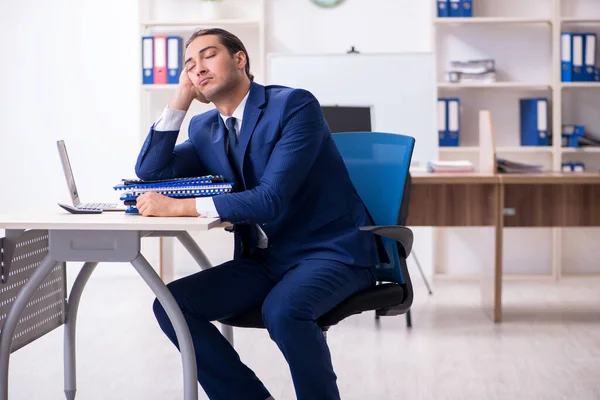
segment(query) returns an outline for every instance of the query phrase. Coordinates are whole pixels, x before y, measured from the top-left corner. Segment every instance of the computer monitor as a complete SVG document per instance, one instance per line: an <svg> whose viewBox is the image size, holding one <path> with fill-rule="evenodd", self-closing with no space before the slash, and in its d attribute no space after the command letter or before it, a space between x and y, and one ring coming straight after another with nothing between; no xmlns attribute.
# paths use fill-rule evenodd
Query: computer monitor
<svg viewBox="0 0 600 400"><path fill-rule="evenodd" d="M367 106L321 106L326 121L329 126L332 133L353 132L369 132L372 130L371 121L371 108Z"/></svg>

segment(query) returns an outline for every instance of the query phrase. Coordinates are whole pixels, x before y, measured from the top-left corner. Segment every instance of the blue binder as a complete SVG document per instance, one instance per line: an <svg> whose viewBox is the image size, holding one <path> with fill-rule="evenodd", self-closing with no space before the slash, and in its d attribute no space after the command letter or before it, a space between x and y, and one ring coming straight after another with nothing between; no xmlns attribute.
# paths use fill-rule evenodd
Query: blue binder
<svg viewBox="0 0 600 400"><path fill-rule="evenodd" d="M562 141L562 147L578 147L579 143L578 142L580 137L583 136L585 129L585 125L576 125L564 124L562 127L562 135L561 133Z"/></svg>
<svg viewBox="0 0 600 400"><path fill-rule="evenodd" d="M472 17L472 0L462 0L460 1L461 15L463 17Z"/></svg>
<svg viewBox="0 0 600 400"><path fill-rule="evenodd" d="M575 82L580 82L584 81L584 64L585 54L584 35L580 34L572 34L572 59L573 67L572 72L572 80Z"/></svg>
<svg viewBox="0 0 600 400"><path fill-rule="evenodd" d="M595 74L594 79L597 83L598 82L600 81L600 68L596 67L595 70Z"/></svg>
<svg viewBox="0 0 600 400"><path fill-rule="evenodd" d="M584 36L584 59L583 80L589 82L594 81L595 77L596 57L596 51L597 33L585 33Z"/></svg>
<svg viewBox="0 0 600 400"><path fill-rule="evenodd" d="M561 32L561 82L573 82L573 66L572 59L573 55L572 46L572 33L568 32Z"/></svg>
<svg viewBox="0 0 600 400"><path fill-rule="evenodd" d="M460 100L457 98L447 98L447 131L446 146L458 146L460 141Z"/></svg>
<svg viewBox="0 0 600 400"><path fill-rule="evenodd" d="M547 98L524 98L520 100L520 137L522 146L549 146L548 117L548 102Z"/></svg>
<svg viewBox="0 0 600 400"><path fill-rule="evenodd" d="M153 64L154 56L153 52L154 44L154 40L153 36L142 36L142 54L143 84L153 84L154 77L153 76L154 62Z"/></svg>
<svg viewBox="0 0 600 400"><path fill-rule="evenodd" d="M460 17L461 15L461 0L449 0L449 16L452 17Z"/></svg>
<svg viewBox="0 0 600 400"><path fill-rule="evenodd" d="M448 17L449 15L449 1L447 0L437 0L437 16L440 17Z"/></svg>
<svg viewBox="0 0 600 400"><path fill-rule="evenodd" d="M178 84L180 75L182 70L183 59L182 40L181 36L167 36L167 84Z"/></svg>
<svg viewBox="0 0 600 400"><path fill-rule="evenodd" d="M438 128L438 138L440 147L447 146L448 128L447 130L448 124L448 114L447 109L448 111L447 100L444 98L438 98L437 108Z"/></svg>

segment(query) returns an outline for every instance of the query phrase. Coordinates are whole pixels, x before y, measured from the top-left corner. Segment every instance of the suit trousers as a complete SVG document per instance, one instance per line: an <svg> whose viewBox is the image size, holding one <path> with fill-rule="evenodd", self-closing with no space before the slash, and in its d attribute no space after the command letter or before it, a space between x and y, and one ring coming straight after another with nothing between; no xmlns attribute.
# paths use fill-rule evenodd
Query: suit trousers
<svg viewBox="0 0 600 400"><path fill-rule="evenodd" d="M340 399L339 392L328 346L316 319L359 290L374 286L376 282L373 268L350 266L334 261L317 259L305 259L288 266L270 255L268 250L259 250L251 257L232 260L220 265L174 281L167 285L181 309L189 327L194 344L199 382L210 399L265 400L271 395L252 370L241 361L239 355L212 322L231 317L261 306L263 320L271 338L278 346L289 366L297 398L301 400L319 400ZM157 299L154 303L154 313L161 328L174 345L178 347L175 333L162 306Z"/></svg>

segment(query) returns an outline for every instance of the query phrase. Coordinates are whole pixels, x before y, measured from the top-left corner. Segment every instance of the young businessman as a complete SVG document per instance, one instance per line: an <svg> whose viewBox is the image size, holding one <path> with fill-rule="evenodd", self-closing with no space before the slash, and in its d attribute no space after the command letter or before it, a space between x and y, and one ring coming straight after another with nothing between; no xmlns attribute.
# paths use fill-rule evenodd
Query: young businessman
<svg viewBox="0 0 600 400"><path fill-rule="evenodd" d="M218 266L172 282L168 286L182 310L190 329L195 348L199 382L211 399L235 399L264 400L272 397L251 369L242 363L237 353L211 322L237 315L260 306L267 331L288 362L298 400L340 399L329 349L315 320L355 292L375 284L373 266L386 259L372 234L360 231L358 227L371 224L368 213L353 187L316 99L308 91L277 86L261 86L253 81L247 52L240 40L229 32L217 28L195 32L186 44L184 69L176 92L161 116L151 129L137 159L136 172L140 179L163 179L219 173L235 183L236 192L197 199L172 199L156 193L148 193L139 197L137 204L142 216L216 216L235 225L235 250L233 260ZM183 118L193 100L213 103L217 109L194 116L190 123L188 140L175 146ZM162 329L173 343L177 345L175 333L160 303L155 301L154 312Z"/></svg>

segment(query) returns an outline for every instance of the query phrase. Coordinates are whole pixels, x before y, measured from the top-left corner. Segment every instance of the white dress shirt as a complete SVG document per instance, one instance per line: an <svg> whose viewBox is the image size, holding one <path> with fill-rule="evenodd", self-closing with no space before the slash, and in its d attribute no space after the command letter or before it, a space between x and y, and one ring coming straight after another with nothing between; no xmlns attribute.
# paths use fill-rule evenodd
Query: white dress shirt
<svg viewBox="0 0 600 400"><path fill-rule="evenodd" d="M155 131L179 131L186 115L186 111L170 109L166 106L162 113L155 123L154 128ZM207 217L218 218L219 216L212 197L196 197L196 208L201 217ZM231 116L236 118L235 125L236 134L239 140L245 106L248 98L249 91ZM259 225L256 225L258 233L258 247L263 249L268 247L268 238ZM219 114L225 123L229 116Z"/></svg>

